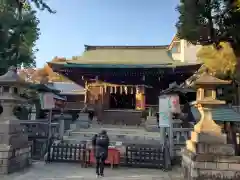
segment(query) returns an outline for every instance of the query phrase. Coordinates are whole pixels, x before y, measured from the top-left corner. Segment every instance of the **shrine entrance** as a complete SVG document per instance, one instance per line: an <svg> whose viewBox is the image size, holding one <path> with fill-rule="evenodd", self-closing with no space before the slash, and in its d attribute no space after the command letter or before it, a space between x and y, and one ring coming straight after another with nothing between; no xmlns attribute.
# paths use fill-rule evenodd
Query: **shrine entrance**
<svg viewBox="0 0 240 180"><path fill-rule="evenodd" d="M110 96L110 101L109 105L110 107L108 108L113 109L135 109L136 107L136 99L135 94L127 94L124 92L122 93L118 92L116 93L111 93Z"/></svg>

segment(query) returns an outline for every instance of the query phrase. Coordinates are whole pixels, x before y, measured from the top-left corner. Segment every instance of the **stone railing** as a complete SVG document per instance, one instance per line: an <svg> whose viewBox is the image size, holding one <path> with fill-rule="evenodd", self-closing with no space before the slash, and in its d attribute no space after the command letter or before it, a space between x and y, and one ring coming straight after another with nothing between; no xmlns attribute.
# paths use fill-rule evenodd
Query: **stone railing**
<svg viewBox="0 0 240 180"><path fill-rule="evenodd" d="M173 140L174 144L179 145L185 145L186 139L187 141L190 137L190 132L194 129L192 128L173 128Z"/></svg>
<svg viewBox="0 0 240 180"><path fill-rule="evenodd" d="M157 105L146 105L146 107L145 108L149 116L155 116L156 113L159 112L159 106ZM180 105L181 110L183 107L183 105ZM239 113L240 111L240 105L239 107Z"/></svg>
<svg viewBox="0 0 240 180"><path fill-rule="evenodd" d="M240 106L230 105L228 106L230 107L235 111L239 113L240 113Z"/></svg>
<svg viewBox="0 0 240 180"><path fill-rule="evenodd" d="M173 153L175 158L177 158L181 156L181 148L185 146L186 144L186 139L187 141L190 137L191 131L194 129L192 128L173 128L173 142L172 140L173 146Z"/></svg>

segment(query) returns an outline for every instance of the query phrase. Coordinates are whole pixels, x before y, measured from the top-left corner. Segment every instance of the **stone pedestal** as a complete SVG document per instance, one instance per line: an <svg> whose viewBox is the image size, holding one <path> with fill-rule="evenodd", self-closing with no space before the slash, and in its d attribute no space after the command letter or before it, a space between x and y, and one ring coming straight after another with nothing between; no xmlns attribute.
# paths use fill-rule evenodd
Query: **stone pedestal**
<svg viewBox="0 0 240 180"><path fill-rule="evenodd" d="M6 174L17 171L29 165L30 164L30 160L31 154L29 146L28 139L27 135L23 134L21 125L16 121L18 120L14 120L10 121L0 122L0 174Z"/></svg>
<svg viewBox="0 0 240 180"><path fill-rule="evenodd" d="M224 134L213 134L215 133L210 134L204 133L192 132L191 139L186 142L186 147L182 151L182 164L184 176L185 180L223 180L236 180L240 179L240 157L235 156L235 150L233 144L227 144L226 135Z"/></svg>

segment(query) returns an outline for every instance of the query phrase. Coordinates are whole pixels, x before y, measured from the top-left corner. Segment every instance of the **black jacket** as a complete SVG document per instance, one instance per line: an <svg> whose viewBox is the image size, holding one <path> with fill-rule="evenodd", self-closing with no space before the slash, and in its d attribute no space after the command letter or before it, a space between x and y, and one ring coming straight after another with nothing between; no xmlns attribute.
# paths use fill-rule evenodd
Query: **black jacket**
<svg viewBox="0 0 240 180"><path fill-rule="evenodd" d="M98 158L98 157L102 157L106 159L108 155L108 154L109 138L107 134L103 134L99 133L101 134L95 135L94 136L92 140L92 145L94 149L95 156Z"/></svg>

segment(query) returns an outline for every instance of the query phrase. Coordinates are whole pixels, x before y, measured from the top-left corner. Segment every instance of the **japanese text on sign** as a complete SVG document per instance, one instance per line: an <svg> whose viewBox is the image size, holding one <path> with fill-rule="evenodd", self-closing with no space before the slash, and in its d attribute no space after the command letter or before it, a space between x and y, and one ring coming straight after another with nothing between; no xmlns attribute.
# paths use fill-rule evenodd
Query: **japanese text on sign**
<svg viewBox="0 0 240 180"><path fill-rule="evenodd" d="M164 95L159 97L159 126L162 127L170 127L171 120L172 118L172 114L173 112L177 113L181 112L180 111L179 97L175 95L170 96Z"/></svg>

